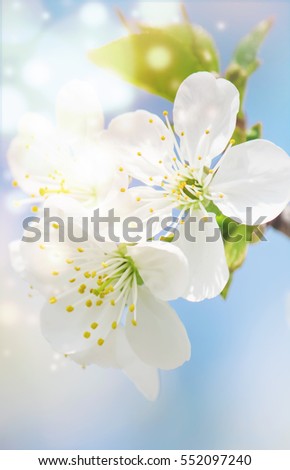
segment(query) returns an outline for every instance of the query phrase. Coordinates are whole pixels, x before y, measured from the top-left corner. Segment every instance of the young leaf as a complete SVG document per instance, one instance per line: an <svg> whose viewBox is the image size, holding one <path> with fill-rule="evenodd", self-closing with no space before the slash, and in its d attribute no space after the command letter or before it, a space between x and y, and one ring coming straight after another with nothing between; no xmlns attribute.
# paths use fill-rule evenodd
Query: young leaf
<svg viewBox="0 0 290 470"><path fill-rule="evenodd" d="M259 63L257 56L259 49L267 35L273 23L273 19L271 18L259 23L248 35L244 37L238 45L236 49L234 54L233 61L246 71L248 77L255 70Z"/></svg>
<svg viewBox="0 0 290 470"><path fill-rule="evenodd" d="M257 139L261 138L262 134L262 124L260 123L258 123L254 125L247 131L246 140L248 141Z"/></svg>
<svg viewBox="0 0 290 470"><path fill-rule="evenodd" d="M233 58L226 72L226 78L236 85L240 93L241 104L240 117L243 117L242 108L243 100L245 92L247 81L249 77L258 67L260 63L257 57L258 52L274 21L270 18L261 22L246 36L239 43L234 53Z"/></svg>
<svg viewBox="0 0 290 470"><path fill-rule="evenodd" d="M89 57L96 65L113 70L126 80L137 86L167 99L173 102L177 90L183 80L192 73L203 70L218 72L218 59L214 44L209 35L201 28L184 23L163 28L154 28L138 25L141 30L140 34L132 34L90 52Z"/></svg>
<svg viewBox="0 0 290 470"><path fill-rule="evenodd" d="M219 59L216 47L212 38L200 25L193 25L188 22L183 23L169 25L162 29L163 32L171 36L182 44L185 49L186 47L197 63L198 69L197 71L219 72ZM158 30L154 28L146 26L147 25L138 24L138 26L142 32L147 32L151 33Z"/></svg>

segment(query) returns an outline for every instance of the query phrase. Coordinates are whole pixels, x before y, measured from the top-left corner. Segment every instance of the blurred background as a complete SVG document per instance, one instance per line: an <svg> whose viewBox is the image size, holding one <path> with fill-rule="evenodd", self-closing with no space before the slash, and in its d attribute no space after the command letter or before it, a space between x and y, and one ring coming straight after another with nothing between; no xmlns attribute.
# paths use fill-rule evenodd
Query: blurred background
<svg viewBox="0 0 290 470"><path fill-rule="evenodd" d="M55 96L61 85L74 78L94 80L99 91L107 121L121 112L145 108L158 113L171 107L166 101L139 90L91 64L86 57L87 51L128 33L117 18L115 7L119 7L128 16L156 25L180 20L179 2L128 1L123 2L72 0L3 0L2 96L1 183L2 197L0 324L0 449L290 449L290 285L289 240L271 228L267 233L268 241L251 247L245 264L236 274L228 299L224 302L221 298L196 304L178 301L173 304L186 325L192 344L192 360L178 370L161 374L161 391L159 399L153 403L147 402L121 372L90 367L84 370L53 351L40 334L38 318L43 299L31 295L27 285L11 270L7 244L21 235L21 221L28 213L28 208L15 208L13 201L23 195L11 186L11 178L5 160L7 147L16 130L19 117L27 111L36 111L53 117ZM251 78L246 103L249 125L262 120L264 127L264 136L290 152L290 89L289 84L290 44L290 4L286 2L185 1L191 20L201 25L212 34L219 48L223 70L229 62L232 52L239 39L260 21L274 16L275 24L261 51L263 65Z"/></svg>

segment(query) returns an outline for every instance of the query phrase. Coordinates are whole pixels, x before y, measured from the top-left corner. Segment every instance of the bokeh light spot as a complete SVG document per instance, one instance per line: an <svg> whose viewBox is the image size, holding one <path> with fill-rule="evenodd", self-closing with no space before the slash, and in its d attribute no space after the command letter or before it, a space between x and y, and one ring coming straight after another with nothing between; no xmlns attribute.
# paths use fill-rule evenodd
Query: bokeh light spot
<svg viewBox="0 0 290 470"><path fill-rule="evenodd" d="M162 70L166 68L170 65L172 58L171 53L169 49L163 46L155 46L150 49L147 54L147 60L149 64L153 69L158 70Z"/></svg>

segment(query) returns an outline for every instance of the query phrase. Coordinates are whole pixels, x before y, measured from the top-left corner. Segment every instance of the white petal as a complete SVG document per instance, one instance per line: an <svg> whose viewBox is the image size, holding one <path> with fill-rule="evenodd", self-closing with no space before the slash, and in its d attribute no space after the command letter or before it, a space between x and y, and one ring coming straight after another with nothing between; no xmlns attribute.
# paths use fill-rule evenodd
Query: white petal
<svg viewBox="0 0 290 470"><path fill-rule="evenodd" d="M173 138L171 133L159 117L146 111L140 110L139 111L123 114L112 120L109 126L108 134L115 144L118 145L120 156L126 169L131 176L149 185L160 183L166 173L165 167L173 156Z"/></svg>
<svg viewBox="0 0 290 470"><path fill-rule="evenodd" d="M187 287L189 273L187 260L182 251L170 243L165 242L153 241L154 242L142 243L132 246L127 246L128 254L132 257L140 275L144 282L145 286L149 288L153 295L162 300L172 300L182 295Z"/></svg>
<svg viewBox="0 0 290 470"><path fill-rule="evenodd" d="M117 148L110 143L109 139L104 138L102 133L94 142L87 140L85 145L82 145L76 159L67 172L66 185L70 191L73 197L78 198L88 207L96 207L105 199L113 194L120 194L121 188L127 188L129 183L127 174L123 171L119 171L120 165L117 153Z"/></svg>
<svg viewBox="0 0 290 470"><path fill-rule="evenodd" d="M85 139L95 139L98 133L103 129L104 123L104 118L98 96L93 86L88 82L77 80L73 80L65 85L60 91L57 97L56 108L56 114L58 125L71 143L76 143L81 139L83 144Z"/></svg>
<svg viewBox="0 0 290 470"><path fill-rule="evenodd" d="M108 211L114 209L114 216L120 218L120 221L115 221L112 227L115 235L119 237L121 242L134 243L132 242L146 241L159 234L162 230L162 222L165 217L170 217L172 212L171 204L169 200L163 197L164 193L149 186L135 186L124 192L113 193L112 197L108 197L105 201L101 203L99 208L101 217L108 217ZM102 235L108 239L108 224L102 224ZM131 232L129 227L134 227Z"/></svg>
<svg viewBox="0 0 290 470"><path fill-rule="evenodd" d="M230 82L222 78L217 79L211 74L207 72L198 72L187 77L181 85L177 93L175 100L173 113L175 130L181 138L182 151L184 158L194 165L208 164L210 159L219 155L225 148L234 131L236 123L236 118L239 107L239 93L235 86ZM203 158L200 162L197 159L199 155Z"/></svg>
<svg viewBox="0 0 290 470"><path fill-rule="evenodd" d="M85 212L81 204L69 197L61 196L54 196L47 199L44 208L49 210L49 220L45 231L45 217L41 218L39 222L30 225L36 232L24 231L24 241L12 244L10 248L13 265L18 272L22 271L32 285L48 298L67 291L68 287L73 287L69 280L81 276L82 280L78 283L84 282L83 273L75 271L75 266L82 266L83 263L92 262L96 268L100 265L104 258L104 252L111 252L117 248L116 244L109 242L97 242L91 233L87 233L81 222L82 218L91 216L89 211ZM87 241L79 242L72 239L72 235L76 237L85 236ZM73 218L73 225L68 229L68 217ZM35 240L35 232L40 235L39 240ZM60 226L57 230L52 225L56 223ZM74 260L71 264L67 263L67 259ZM85 251L80 255L79 249L83 249Z"/></svg>
<svg viewBox="0 0 290 470"><path fill-rule="evenodd" d="M30 194L34 193L37 195L40 188L53 181L48 177L57 169L63 171L63 161L68 158L68 149L64 146L56 132L48 121L41 116L31 113L24 116L20 122L18 135L14 138L8 150L7 158L13 176L19 185L26 193ZM46 183L42 180L46 177Z"/></svg>
<svg viewBox="0 0 290 470"><path fill-rule="evenodd" d="M75 361L82 365L96 364L101 367L107 367L120 368L133 383L136 387L148 400L156 400L159 390L159 377L157 369L145 364L136 356L128 342L123 326L119 325L117 329L108 337L102 347L94 345L87 350L69 356Z"/></svg>
<svg viewBox="0 0 290 470"><path fill-rule="evenodd" d="M153 297L149 290L143 287L138 288L138 299L136 308L137 320L137 327L132 324L132 314L127 314L126 328L126 332L128 340L133 350L142 361L148 365L162 369L173 369L180 366L190 358L190 343L185 329L178 316L175 312L168 304Z"/></svg>
<svg viewBox="0 0 290 470"><path fill-rule="evenodd" d="M94 305L90 308L86 307L84 302L75 306L81 295L77 291L68 293L54 304L47 303L44 307L41 313L41 327L43 335L47 340L57 351L68 354L74 353L88 349L92 345L102 348L104 344L99 346L97 341L101 338L106 342L108 335L113 334L114 330L110 327L116 319L119 313L116 308L107 303L100 307ZM74 306L74 311L69 312L65 309L69 306ZM99 324L96 329L90 328L93 323ZM83 333L90 333L90 337L85 337Z"/></svg>
<svg viewBox="0 0 290 470"><path fill-rule="evenodd" d="M190 270L189 275L190 280L187 292L183 295L187 300L194 301L199 301L217 296L223 289L228 281L229 274L226 261L223 242L219 228L214 214L209 213L207 220L203 222L203 214L195 210L191 215L197 219L189 224L187 222L179 227L179 238L175 243L183 252L188 260ZM190 236L197 241L190 241L189 236Z"/></svg>
<svg viewBox="0 0 290 470"><path fill-rule="evenodd" d="M119 333L117 329L112 332L106 339L106 340L101 347L99 345L95 344L80 352L75 353L70 355L70 358L74 361L83 366L94 364L105 368L109 367L114 368L120 368L120 362L117 356L117 345Z"/></svg>
<svg viewBox="0 0 290 470"><path fill-rule="evenodd" d="M134 352L129 343L123 327L120 331L118 346L118 357L122 366L122 369L125 374L133 383L140 392L149 400L154 401L158 396L160 384L159 383L159 376L158 371L156 368L146 364L142 361L139 358Z"/></svg>
<svg viewBox="0 0 290 470"><path fill-rule="evenodd" d="M224 214L232 218L237 218L243 223L250 225L254 225L267 222L278 216L290 199L290 159L286 153L279 147L268 141L258 139L232 147L225 156L217 173L210 184L210 191L217 194L222 193L223 197L217 200L216 204L222 212ZM248 207L248 213L252 212L252 217L246 215ZM260 217L266 218L258 221Z"/></svg>

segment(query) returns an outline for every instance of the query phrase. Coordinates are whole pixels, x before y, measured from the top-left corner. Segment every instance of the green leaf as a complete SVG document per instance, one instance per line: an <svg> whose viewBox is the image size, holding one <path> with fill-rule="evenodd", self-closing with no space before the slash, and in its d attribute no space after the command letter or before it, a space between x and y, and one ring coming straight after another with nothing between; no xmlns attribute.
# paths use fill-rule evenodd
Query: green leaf
<svg viewBox="0 0 290 470"><path fill-rule="evenodd" d="M261 22L246 36L242 39L235 50L232 61L229 66L226 72L226 78L232 82L238 89L240 93L241 104L240 117L243 115L242 110L243 101L245 93L247 81L250 75L259 67L260 63L257 57L258 52L273 23L273 19L271 18Z"/></svg>
<svg viewBox="0 0 290 470"><path fill-rule="evenodd" d="M234 271L241 267L246 258L249 244L257 240L259 234L256 226L247 226L243 224L240 224L228 217L222 214L215 204L211 203L207 206L207 212L212 212L216 214L216 219L221 231L224 243L225 253L228 266L230 273L230 278L221 295L224 299L226 298L233 278Z"/></svg>
<svg viewBox="0 0 290 470"><path fill-rule="evenodd" d="M190 54L194 59L195 62L198 69L193 71L200 71L219 72L219 58L215 44L211 36L199 25L192 25L187 22L183 23L170 25L162 29L162 31L181 43L183 47L187 49ZM155 28L149 27L145 25L139 24L138 25L142 32L154 33L161 30Z"/></svg>
<svg viewBox="0 0 290 470"><path fill-rule="evenodd" d="M262 134L262 124L260 123L258 123L254 125L247 131L246 138L247 141L253 140L261 138Z"/></svg>
<svg viewBox="0 0 290 470"><path fill-rule="evenodd" d="M257 57L258 52L263 42L272 26L273 22L272 17L259 23L248 35L244 37L238 45L235 51L233 61L246 71L248 75L252 74L256 69L259 65L259 61Z"/></svg>
<svg viewBox="0 0 290 470"><path fill-rule="evenodd" d="M230 273L229 279L226 285L223 290L220 294L223 299L226 300L227 296L228 296L229 290L231 286L233 279L233 275L234 274Z"/></svg>
<svg viewBox="0 0 290 470"><path fill-rule="evenodd" d="M174 100L177 90L184 79L194 72L203 70L218 71L218 58L214 44L209 35L201 28L184 23L163 28L154 28L138 25L141 30L140 34L131 34L98 49L92 50L89 54L90 60L99 66L115 71L124 79L137 86L172 101Z"/></svg>

